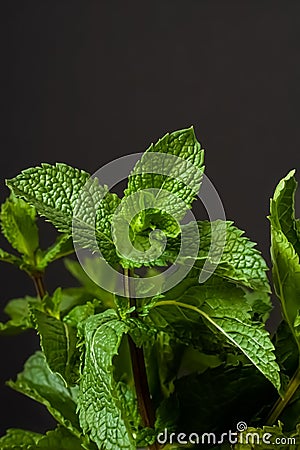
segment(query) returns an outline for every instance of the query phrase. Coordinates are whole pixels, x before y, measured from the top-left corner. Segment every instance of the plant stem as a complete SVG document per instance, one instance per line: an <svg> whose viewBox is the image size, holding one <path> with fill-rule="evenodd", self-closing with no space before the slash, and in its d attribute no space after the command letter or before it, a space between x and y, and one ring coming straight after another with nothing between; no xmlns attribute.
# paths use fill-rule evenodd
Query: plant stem
<svg viewBox="0 0 300 450"><path fill-rule="evenodd" d="M153 428L155 423L155 415L151 399L146 370L143 348L138 348L132 338L128 336L133 375L139 411L143 422L143 426ZM133 276L132 272L129 274L129 269L124 269L124 285L125 295L129 301L130 307L136 307L136 300L134 297L130 284L130 275ZM148 447L154 450L158 448L156 443L155 443ZM137 317L136 309L131 313L133 317Z"/></svg>
<svg viewBox="0 0 300 450"><path fill-rule="evenodd" d="M38 273L31 274L31 277L33 280L38 297L41 299L45 296L46 292L44 284L44 278L43 273L40 272Z"/></svg>
<svg viewBox="0 0 300 450"><path fill-rule="evenodd" d="M289 383L286 391L283 398L279 398L273 407L267 420L267 425L272 425L276 422L291 399L298 388L300 384L300 366L296 371Z"/></svg>
<svg viewBox="0 0 300 450"><path fill-rule="evenodd" d="M141 415L144 427L154 428L155 418L153 412L152 404L149 389L145 364L144 357L143 349L137 347L131 337L129 335L129 345L131 357L134 380L136 392L138 403L139 411Z"/></svg>

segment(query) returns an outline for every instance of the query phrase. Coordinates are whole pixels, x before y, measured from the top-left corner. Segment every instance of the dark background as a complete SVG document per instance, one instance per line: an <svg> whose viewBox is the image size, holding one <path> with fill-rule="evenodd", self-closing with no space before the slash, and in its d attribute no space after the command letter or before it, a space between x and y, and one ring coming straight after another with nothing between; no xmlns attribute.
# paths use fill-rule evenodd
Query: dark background
<svg viewBox="0 0 300 450"><path fill-rule="evenodd" d="M206 149L206 172L220 193L227 215L257 243L269 261L269 232L267 219L269 199L277 182L292 168L300 168L299 140L300 86L300 5L298 1L226 1L222 0L80 1L49 0L11 1L1 3L1 99L1 202L8 193L3 179L13 177L23 169L44 162L62 161L92 172L113 159L129 153L142 151L167 132L193 125L198 138ZM4 386L4 380L15 376L27 358L37 346L37 341L31 333L17 337L0 339L1 382L0 389L0 426L2 434L7 427L25 427L38 431L48 429L53 423L44 409ZM8 299L34 293L31 281L11 267L1 263L1 308ZM66 286L72 282L69 276L64 276L58 263L50 272L47 279L49 291L59 283ZM46 230L45 242L51 238Z"/></svg>

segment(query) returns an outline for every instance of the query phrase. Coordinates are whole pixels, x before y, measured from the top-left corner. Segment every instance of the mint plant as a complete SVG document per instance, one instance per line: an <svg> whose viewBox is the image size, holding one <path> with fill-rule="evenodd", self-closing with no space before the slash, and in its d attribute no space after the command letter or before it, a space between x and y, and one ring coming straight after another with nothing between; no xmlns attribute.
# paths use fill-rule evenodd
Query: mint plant
<svg viewBox="0 0 300 450"><path fill-rule="evenodd" d="M222 434L244 420L252 432L261 436L266 432L284 442L279 448L297 448L298 436L297 426L300 421L299 359L300 227L294 213L294 196L296 185L293 171L280 182L271 201L270 214L274 289L282 304L283 320L273 338L264 326L272 309L266 263L253 243L230 221L185 221L204 176L204 151L195 136L193 128L169 133L147 150L129 175L124 197L120 198L88 173L60 163L27 169L6 184L12 192L1 208L1 229L12 248L11 254L0 249L0 259L16 266L32 278L37 294L10 300L4 308L10 319L0 325L1 334L18 333L34 327L40 338L41 350L31 356L15 381L7 381L10 387L43 404L57 422L57 427L44 434L11 428L0 440L0 449L99 449L112 450L201 448L205 442L210 448L235 449L267 448L262 442L246 443L242 429L238 427L236 441ZM52 293L43 284L47 267L60 258L64 258L65 267L80 283L80 287L59 287ZM58 231L57 241L47 250L40 249L36 215L46 217ZM74 259L65 258L78 248L91 250L83 266ZM168 269L174 266L185 275L171 285ZM115 271L116 277L107 277L106 264ZM122 290L117 284L118 275L122 275ZM201 281L200 274L205 274L205 282Z"/></svg>

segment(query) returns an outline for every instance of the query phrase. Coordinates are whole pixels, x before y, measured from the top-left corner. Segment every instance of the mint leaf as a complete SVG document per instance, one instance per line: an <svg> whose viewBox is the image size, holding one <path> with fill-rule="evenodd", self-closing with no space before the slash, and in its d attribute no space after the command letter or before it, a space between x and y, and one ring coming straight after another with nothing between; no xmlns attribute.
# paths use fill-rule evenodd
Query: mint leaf
<svg viewBox="0 0 300 450"><path fill-rule="evenodd" d="M155 144L150 146L136 165L128 179L128 186L124 193L126 197L136 192L150 188L159 190L160 199L159 203L163 205L165 197L163 191L168 191L176 195L189 209L199 189L203 171L204 151L195 136L193 128L190 128L176 131L166 135ZM174 211L178 211L178 206L174 205ZM170 155L170 158L163 156ZM170 211L170 204L167 209Z"/></svg>
<svg viewBox="0 0 300 450"><path fill-rule="evenodd" d="M298 360L299 358L297 348L297 344L293 338L292 332L286 321L283 320L280 324L277 330L273 340L275 348L276 358L281 370L282 384L282 390L284 393L287 384L290 379L295 372L298 366Z"/></svg>
<svg viewBox="0 0 300 450"><path fill-rule="evenodd" d="M112 236L111 228L111 224L113 216L120 202L119 197L115 194L110 194L110 193L105 196L101 202L100 206L97 207L98 214L97 215L96 226L96 230L99 234L99 238L98 238L100 249L105 260L111 263L118 263L119 259L116 253L115 247Z"/></svg>
<svg viewBox="0 0 300 450"><path fill-rule="evenodd" d="M0 334L13 334L18 333L29 328L33 328L33 324L31 319L30 306L40 302L36 297L25 296L25 298L15 299L10 300L6 306L5 305L4 312L11 318L5 323L0 323Z"/></svg>
<svg viewBox="0 0 300 450"><path fill-rule="evenodd" d="M99 301L94 299L93 302L87 301L86 304L80 305L75 306L64 318L63 321L67 324L73 327L77 328L80 323L85 321L88 317L92 316L95 312L95 308L99 306Z"/></svg>
<svg viewBox="0 0 300 450"><path fill-rule="evenodd" d="M198 279L195 275L196 270L192 270L188 276L180 283L161 296L152 299L142 307L140 313L145 317L145 321L149 327L163 332L171 337L187 346L191 345L204 353L215 354L230 350L230 347L221 334L217 333L212 333L203 320L195 319L193 312L188 310L182 312L175 308L169 306L156 308L155 306L159 300L170 301L176 300L197 305L198 301L195 295L199 286ZM243 293L239 288L233 295L243 297ZM208 283L213 281L209 280L202 286L208 287ZM188 327L185 319L186 318L188 322Z"/></svg>
<svg viewBox="0 0 300 450"><path fill-rule="evenodd" d="M129 423L132 435L135 437L135 448L148 448L155 440L156 434L154 428L144 427L142 421L138 408L138 404L136 395L134 385L128 341L124 335L119 350L119 355L114 360L114 374L117 381L117 387L121 401L123 413L126 420ZM155 402L155 401L152 396L152 401ZM148 377L148 369L147 371L147 379Z"/></svg>
<svg viewBox="0 0 300 450"><path fill-rule="evenodd" d="M296 182L294 179L294 171L292 171L277 185L273 198L270 203L270 214L269 218L271 225L271 257L273 265L273 280L276 294L280 300L284 316L290 328L299 349L300 347L300 342L296 327L296 321L300 308L300 270L299 255L297 251L298 244L296 230L296 223L294 219L294 197Z"/></svg>
<svg viewBox="0 0 300 450"><path fill-rule="evenodd" d="M39 440L44 436L41 434L25 430L12 428L7 430L5 435L0 438L0 446L1 450L10 450L15 449L17 450L22 449L26 449L30 448L39 442Z"/></svg>
<svg viewBox="0 0 300 450"><path fill-rule="evenodd" d="M39 243L38 231L36 223L36 217L35 208L29 205L23 200L15 197L11 195L1 207L1 214L0 216L2 232L11 245L20 253L27 256L31 262L34 258L34 254L38 247Z"/></svg>
<svg viewBox="0 0 300 450"><path fill-rule="evenodd" d="M15 195L23 198L30 204L34 206L40 215L44 216L61 232L71 235L74 228L77 242L84 247L97 251L99 244L104 257L109 261L115 259L114 247L110 234L110 218L119 202L118 196L107 192L107 187L100 186L97 179L91 179L89 174L80 170L58 162L55 166L43 163L40 167L27 169L13 179L7 180L7 184Z"/></svg>
<svg viewBox="0 0 300 450"><path fill-rule="evenodd" d="M66 429L60 426L53 430L49 431L44 435L21 429L11 429L7 430L6 435L0 438L0 446L1 450L36 450L40 449L57 450L82 450L84 449L95 450L94 444L85 442L84 440L74 436Z"/></svg>
<svg viewBox="0 0 300 450"><path fill-rule="evenodd" d="M63 234L58 236L58 237L52 246L45 250L40 252L37 256L37 267L39 270L43 270L52 262L56 260L66 256L74 252L73 241L71 237L67 234Z"/></svg>
<svg viewBox="0 0 300 450"><path fill-rule="evenodd" d="M48 294L46 294L42 300L42 308L35 308L43 312L45 312L51 316L52 316L59 319L60 318L60 314L62 298L62 290L59 286L54 292L52 296Z"/></svg>
<svg viewBox="0 0 300 450"><path fill-rule="evenodd" d="M202 373L193 373L178 377L174 384L174 392L169 399L177 402L178 419L176 432L199 433L215 432L218 437L226 430L236 431L235 426L242 419L248 424L252 422L255 415L264 405L276 400L277 393L273 386L252 366L246 366L238 365L234 367L226 367L222 365L213 369L208 369Z"/></svg>
<svg viewBox="0 0 300 450"><path fill-rule="evenodd" d="M270 292L269 283L266 274L267 266L259 251L255 247L256 244L252 242L245 236L243 231L234 226L232 222L226 222L226 241L220 262L216 269L216 273L220 276L241 284L255 290L259 290L265 292ZM200 239L200 244L199 259L208 255L209 247L212 235L211 228L213 228L213 234L218 243L218 231L223 232L223 226L222 221L209 222L198 222ZM219 250L216 250L217 255Z"/></svg>
<svg viewBox="0 0 300 450"><path fill-rule="evenodd" d="M141 347L147 342L151 341L154 336L155 336L156 332L156 330L148 326L144 321L139 318L131 317L130 317L126 319L126 323L128 324L130 331L130 335L135 343L137 347Z"/></svg>
<svg viewBox="0 0 300 450"><path fill-rule="evenodd" d="M175 238L169 238L164 251L157 260L151 262L152 265L166 265L170 262L173 263L176 259L176 264L193 264L198 270L198 278L200 273L212 271L219 276L261 293L260 297L264 304L267 297L263 294L271 292L266 272L268 269L266 263L260 253L255 247L255 243L251 242L248 238L244 236L244 232L233 225L233 222L229 221L215 220L217 221L198 221L197 223L199 234L199 250L197 250L198 243L196 241L194 223L182 225L182 230L184 234L184 246L189 250L190 254L185 250L182 255L179 254L182 243L182 235ZM195 262L189 255L198 252Z"/></svg>
<svg viewBox="0 0 300 450"><path fill-rule="evenodd" d="M162 401L172 393L174 389L174 381L177 377L183 352L186 347L177 341L167 333L157 331L155 339L148 340L149 343L145 342L144 349L147 372L149 385L153 401L155 405L160 405Z"/></svg>
<svg viewBox="0 0 300 450"><path fill-rule="evenodd" d="M274 347L270 339L269 333L265 330L261 324L251 322L249 317L245 321L243 314L235 311L223 303L216 301L212 301L207 309L209 319L209 323L218 329L230 341L247 356L247 357L273 384L279 391L280 385L279 368L275 360Z"/></svg>
<svg viewBox="0 0 300 450"><path fill-rule="evenodd" d="M300 306L300 270L299 257L296 253L292 245L283 233L271 227L271 254L273 265L273 278L276 294L280 300L282 305L285 317L295 337L296 341L298 341L294 328L294 324L297 317Z"/></svg>
<svg viewBox="0 0 300 450"><path fill-rule="evenodd" d="M117 385L118 394L121 400L126 416L129 420L132 428L137 432L141 426L141 418L138 411L138 407L137 400L134 388L123 382L119 381Z"/></svg>
<svg viewBox="0 0 300 450"><path fill-rule="evenodd" d="M267 266L259 251L255 247L255 243L251 242L248 238L244 236L244 232L233 225L233 222L229 221L216 220L216 221L198 221L199 236L200 242L198 256L195 263L195 267L202 270L207 259L212 265L215 274L221 277L258 291L265 292L270 292L269 282L266 274ZM186 247L195 245L195 234L190 224L182 226L186 229ZM176 254L179 252L180 244L180 240L173 240L170 247L171 251Z"/></svg>
<svg viewBox="0 0 300 450"><path fill-rule="evenodd" d="M158 313L168 322L171 313L168 311L173 309L173 321L182 324L181 333L185 334L183 323L188 328L187 323L198 324L204 323L213 333L221 334L226 340L229 343L241 351L274 385L278 389L280 388L279 367L275 361L274 348L268 333L263 327L261 323L251 321L250 306L244 299L242 290L237 288L236 286L216 277L211 277L207 282L202 285L192 287L185 292L182 297L176 300L159 300L150 312L152 316ZM157 323L161 322L160 318Z"/></svg>
<svg viewBox="0 0 300 450"><path fill-rule="evenodd" d="M95 296L86 292L85 288L79 287L70 288L62 289L61 293L60 314L63 318L75 307L79 305L83 305L94 300Z"/></svg>
<svg viewBox="0 0 300 450"><path fill-rule="evenodd" d="M37 211L51 221L59 231L63 232L70 233L72 226L72 218L75 205L79 195L83 187L90 177L88 173L61 163L58 163L54 166L44 163L39 167L26 169L13 179L7 181L8 187L18 196L22 197L30 204L36 207Z"/></svg>
<svg viewBox="0 0 300 450"><path fill-rule="evenodd" d="M105 260L113 264L119 262L117 257L113 240L111 233L111 224L112 218L120 202L120 200L116 194L109 193L106 186L103 187L99 185L98 180L95 178L89 180L80 193L79 197L74 209L73 224L73 240L78 243L83 248L88 248L94 251L100 250L102 255Z"/></svg>
<svg viewBox="0 0 300 450"><path fill-rule="evenodd" d="M191 347L186 347L183 352L180 364L179 371L180 374L193 373L197 372L198 374L205 372L209 368L214 368L220 366L225 361L221 357L221 355L211 355L200 352L198 350ZM235 363L231 361L232 354L228 354L227 362L228 366Z"/></svg>
<svg viewBox="0 0 300 450"><path fill-rule="evenodd" d="M102 292L98 285L94 282L92 280L87 274L80 264L78 262L71 259L66 258L64 261L64 264L69 273L83 286L88 290L89 290L96 296ZM97 263L97 259L92 259L92 263L95 264Z"/></svg>
<svg viewBox="0 0 300 450"><path fill-rule="evenodd" d="M15 256L1 249L0 250L0 261L6 262L14 265L17 267L22 268L23 263L21 258Z"/></svg>
<svg viewBox="0 0 300 450"><path fill-rule="evenodd" d="M84 261L84 265L88 272L88 273L92 275L94 279L98 280L98 284L93 281L80 264L76 261L69 259L65 259L64 262L66 268L73 276L83 287L85 292L86 292L87 300L99 299L104 306L110 308L114 308L114 294L113 294L116 284L116 280L110 275L110 293L99 286L101 286L101 281L107 276L103 267L102 262L99 258L95 257L96 258L86 258ZM89 295L93 298L88 298Z"/></svg>
<svg viewBox="0 0 300 450"><path fill-rule="evenodd" d="M167 265L168 261L166 255L162 256L166 242L166 238L176 238L180 232L179 222L190 207L199 189L204 169L203 162L204 152L196 139L193 129L189 129L180 130L165 136L146 151L131 173L128 179L128 186L119 208L117 209L112 223L114 240L122 266L126 268L159 265Z"/></svg>
<svg viewBox="0 0 300 450"><path fill-rule="evenodd" d="M160 256L163 252L165 247L166 237L175 237L180 233L180 229L178 221L166 211L164 212L152 207L140 210L146 206L141 204L142 202L141 198L137 199L137 203L130 198L122 202L113 219L112 226L112 233L117 249L118 254L121 259L121 263L123 267L136 267L158 265ZM147 197L151 196L155 205L155 200L154 195L148 193ZM145 197L144 190L139 197Z"/></svg>
<svg viewBox="0 0 300 450"><path fill-rule="evenodd" d="M68 430L64 428L59 426L54 430L48 431L45 436L43 436L38 442L36 446L31 446L27 449L33 450L35 449L62 450L83 450L84 448L82 445L82 440L75 436L71 434ZM92 449L93 447L89 447Z"/></svg>
<svg viewBox="0 0 300 450"><path fill-rule="evenodd" d="M296 170L291 170L287 176L280 181L275 190L273 198L270 202L270 219L274 228L283 232L287 239L292 245L299 256L300 256L300 242L297 223L295 217L295 195L298 184L294 175Z"/></svg>
<svg viewBox="0 0 300 450"><path fill-rule="evenodd" d="M77 406L76 402L77 394L77 389L73 388L67 388L61 377L51 372L46 362L45 357L41 352L37 352L27 360L24 367L24 371L18 375L16 381L10 381L6 384L15 390L22 393L44 405L56 420L63 426L68 429L76 436L80 437L81 433L76 410Z"/></svg>
<svg viewBox="0 0 300 450"><path fill-rule="evenodd" d="M116 356L121 341L122 335L127 332L127 327L125 323L120 321L114 310L108 310L103 313L90 317L85 323L84 329L85 347L85 358L80 386L79 405L79 412L80 422L84 432L89 433L91 438L100 448L104 447L108 450L113 450L117 448L123 449L134 450L135 448L130 432L130 427L124 420L122 409L122 404L116 384L113 377L113 370L112 361L115 354Z"/></svg>
<svg viewBox="0 0 300 450"><path fill-rule="evenodd" d="M258 321L265 323L269 319L271 310L272 311L273 307L269 293L260 291L253 291L245 289L245 298L248 304L250 305L252 313L252 319Z"/></svg>
<svg viewBox="0 0 300 450"><path fill-rule="evenodd" d="M33 311L37 326L37 329L41 339L41 346L44 352L49 368L54 372L60 374L69 385L73 385L77 381L79 376L77 364L79 357L77 347L76 329L64 322L48 315L40 311Z"/></svg>

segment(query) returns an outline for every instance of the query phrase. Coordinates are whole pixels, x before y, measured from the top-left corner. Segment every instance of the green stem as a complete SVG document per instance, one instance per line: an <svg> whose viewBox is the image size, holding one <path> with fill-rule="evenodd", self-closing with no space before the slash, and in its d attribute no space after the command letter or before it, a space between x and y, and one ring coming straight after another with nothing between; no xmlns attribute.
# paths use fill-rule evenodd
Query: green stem
<svg viewBox="0 0 300 450"><path fill-rule="evenodd" d="M148 382L143 349L142 347L138 348L132 338L128 336L133 375L139 411L142 419L143 426L151 428L154 428L155 422L155 415L152 403ZM124 285L125 295L129 301L130 307L136 307L136 299L134 298L130 284L130 275L133 276L132 271L129 275L129 269L124 269ZM159 447L155 443L148 447L151 450L155 450ZM136 308L132 313L132 317L137 317Z"/></svg>
<svg viewBox="0 0 300 450"><path fill-rule="evenodd" d="M45 296L46 292L44 282L44 274L40 272L39 273L35 273L31 274L31 277L34 283L37 294L40 299L41 299Z"/></svg>
<svg viewBox="0 0 300 450"><path fill-rule="evenodd" d="M281 415L283 411L290 401L298 388L300 384L300 366L296 371L289 383L286 391L283 398L280 397L275 404L272 409L267 420L267 425L274 425L277 421Z"/></svg>

